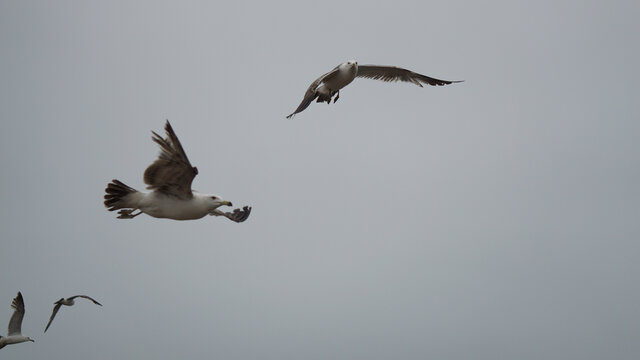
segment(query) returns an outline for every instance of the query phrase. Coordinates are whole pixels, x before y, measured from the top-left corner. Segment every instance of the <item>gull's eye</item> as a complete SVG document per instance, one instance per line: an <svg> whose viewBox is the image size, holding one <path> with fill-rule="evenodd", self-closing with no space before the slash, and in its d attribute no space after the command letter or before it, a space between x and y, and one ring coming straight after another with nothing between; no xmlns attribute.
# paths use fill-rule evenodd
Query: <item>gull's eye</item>
<svg viewBox="0 0 640 360"><path fill-rule="evenodd" d="M210 197L214 200L217 200L219 198L215 196Z"/></svg>

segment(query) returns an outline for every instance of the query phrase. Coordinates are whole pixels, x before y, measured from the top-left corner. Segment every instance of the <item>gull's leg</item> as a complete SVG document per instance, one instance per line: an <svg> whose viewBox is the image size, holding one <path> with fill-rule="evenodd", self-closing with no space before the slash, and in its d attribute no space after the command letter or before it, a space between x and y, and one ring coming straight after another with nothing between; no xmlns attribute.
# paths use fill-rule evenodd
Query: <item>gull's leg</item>
<svg viewBox="0 0 640 360"><path fill-rule="evenodd" d="M142 211L138 209L140 211L139 212L135 214L131 214L137 209L123 209L118 212L119 216L116 218L125 219L132 219L142 213Z"/></svg>
<svg viewBox="0 0 640 360"><path fill-rule="evenodd" d="M334 102L335 105L335 103L339 98L339 89L336 93L336 95L333 102Z"/></svg>

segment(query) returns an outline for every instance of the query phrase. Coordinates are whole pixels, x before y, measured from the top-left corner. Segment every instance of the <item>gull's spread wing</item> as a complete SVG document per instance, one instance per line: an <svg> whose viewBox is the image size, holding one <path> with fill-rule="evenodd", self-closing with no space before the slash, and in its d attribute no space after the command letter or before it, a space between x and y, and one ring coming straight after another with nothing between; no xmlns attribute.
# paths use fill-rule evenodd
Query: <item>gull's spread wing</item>
<svg viewBox="0 0 640 360"><path fill-rule="evenodd" d="M17 296L12 300L11 307L15 310L11 317L8 325L8 329L7 336L16 335L21 335L21 326L25 311L24 303L23 298L21 292L18 292Z"/></svg>
<svg viewBox="0 0 640 360"><path fill-rule="evenodd" d="M401 68L390 66L366 65L359 65L356 77L366 78L385 81L386 82L397 81L410 82L422 87L422 83L434 86L438 86L447 85L453 83L462 82L460 81L452 81L436 79Z"/></svg>
<svg viewBox="0 0 640 360"><path fill-rule="evenodd" d="M326 80L329 79L337 73L340 65L335 67L335 68L321 76L313 82L311 84L306 91L306 92L302 101L296 110L292 113L285 118L290 118L296 114L301 112L306 109L317 96L316 90L321 83Z"/></svg>
<svg viewBox="0 0 640 360"><path fill-rule="evenodd" d="M45 333L47 330L50 326L54 318L62 305L61 303L56 303L56 304L53 309L52 313L44 331Z"/></svg>
<svg viewBox="0 0 640 360"><path fill-rule="evenodd" d="M178 138L167 119L165 127L167 137L163 138L154 132L152 138L160 147L161 151L157 160L146 169L144 175L144 182L148 185L146 189L151 189L182 198L192 198L191 184L198 172L197 168L192 166L187 157Z"/></svg>

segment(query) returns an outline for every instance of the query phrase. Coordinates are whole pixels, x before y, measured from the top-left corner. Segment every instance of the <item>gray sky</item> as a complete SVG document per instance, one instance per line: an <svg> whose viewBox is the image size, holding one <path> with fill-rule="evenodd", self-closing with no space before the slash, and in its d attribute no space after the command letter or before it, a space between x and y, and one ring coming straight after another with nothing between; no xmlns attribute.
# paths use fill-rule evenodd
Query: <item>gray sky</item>
<svg viewBox="0 0 640 360"><path fill-rule="evenodd" d="M280 2L206 2L0 1L0 184L0 275L0 333L5 336L12 298L21 289L27 307L22 331L37 342L8 346L0 351L6 359L514 359L637 359L640 353L640 242L640 176L639 3L635 1L516 2L504 1ZM102 199L107 182L115 178L142 190L142 173L159 152L149 131L160 131L169 118L199 174L193 187L254 208L251 217L241 225L219 218L182 222L140 216L128 222L105 210ZM365 63L401 66L437 78L467 82L436 88L359 79L343 90L337 104L314 104L290 121L284 118L298 106L308 85L320 75L350 58ZM86 293L104 304L102 308L85 301L61 310L46 335L42 333L56 299Z"/></svg>

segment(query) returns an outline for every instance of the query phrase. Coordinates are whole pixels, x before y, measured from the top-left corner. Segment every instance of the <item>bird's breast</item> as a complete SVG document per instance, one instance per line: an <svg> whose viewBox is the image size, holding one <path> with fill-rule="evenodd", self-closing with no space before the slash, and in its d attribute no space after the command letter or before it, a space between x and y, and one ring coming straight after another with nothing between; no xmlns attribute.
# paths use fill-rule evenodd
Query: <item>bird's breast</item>
<svg viewBox="0 0 640 360"><path fill-rule="evenodd" d="M341 67L335 76L329 80L324 83L323 85L328 88L333 92L335 92L343 88L352 82L355 78L357 69L354 67Z"/></svg>
<svg viewBox="0 0 640 360"><path fill-rule="evenodd" d="M140 210L151 216L159 218L168 218L176 220L191 220L201 218L208 214L208 209L205 203L196 198L186 199L182 199L154 192L153 191L147 200L140 206Z"/></svg>

